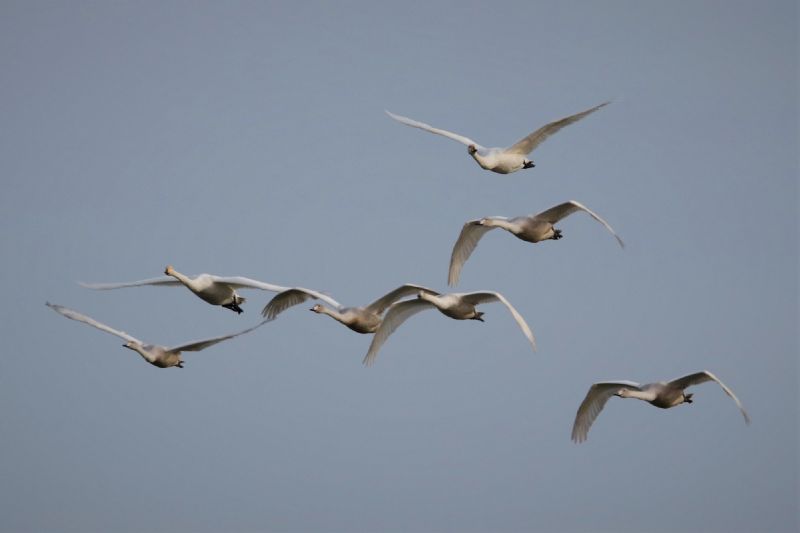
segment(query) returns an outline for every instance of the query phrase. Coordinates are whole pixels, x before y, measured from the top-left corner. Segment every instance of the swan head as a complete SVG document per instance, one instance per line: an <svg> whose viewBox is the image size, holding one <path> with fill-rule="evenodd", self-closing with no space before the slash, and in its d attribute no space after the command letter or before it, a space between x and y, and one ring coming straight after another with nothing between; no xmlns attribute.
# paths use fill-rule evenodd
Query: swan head
<svg viewBox="0 0 800 533"><path fill-rule="evenodd" d="M172 265L167 265L164 272L167 275L171 276L175 273L174 269Z"/></svg>
<svg viewBox="0 0 800 533"><path fill-rule="evenodd" d="M630 392L627 388L623 388L618 390L615 394L615 395L619 397L626 398L630 396Z"/></svg>
<svg viewBox="0 0 800 533"><path fill-rule="evenodd" d="M477 148L474 144L470 144L469 146L468 144L468 153L471 155L475 155L473 154L477 153Z"/></svg>
<svg viewBox="0 0 800 533"><path fill-rule="evenodd" d="M323 306L319 304L316 304L311 308L309 310L316 313L322 313L323 311Z"/></svg>

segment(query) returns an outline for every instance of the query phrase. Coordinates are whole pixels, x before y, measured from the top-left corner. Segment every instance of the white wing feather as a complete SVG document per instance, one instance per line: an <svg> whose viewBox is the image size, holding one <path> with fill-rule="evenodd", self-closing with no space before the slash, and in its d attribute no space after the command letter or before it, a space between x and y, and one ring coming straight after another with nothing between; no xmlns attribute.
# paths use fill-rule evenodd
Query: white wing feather
<svg viewBox="0 0 800 533"><path fill-rule="evenodd" d="M130 335L125 332L114 329L87 316L81 313L63 306L46 302L46 305L63 316L70 319L85 323L96 328L126 340L140 344L144 344L143 342Z"/></svg>
<svg viewBox="0 0 800 533"><path fill-rule="evenodd" d="M624 248L624 243L610 225L602 218L594 212L582 204L574 200L570 200L546 210L533 216L534 219L545 221L553 224L577 211L583 211L587 213L593 218L604 226L616 239L620 246Z"/></svg>
<svg viewBox="0 0 800 533"><path fill-rule="evenodd" d="M309 289L298 287L285 290L274 296L262 310L261 314L269 320L275 319L280 313L289 308L304 302L310 299L317 299L322 300L338 309L342 308L341 304L332 298L320 292Z"/></svg>
<svg viewBox="0 0 800 533"><path fill-rule="evenodd" d="M571 440L577 443L582 442L586 440L590 428L601 411L609 399L622 388L628 388L636 390L640 390L641 385L635 382L629 381L618 381L616 382L608 382L596 383L591 386L584 399L577 411L572 431Z"/></svg>
<svg viewBox="0 0 800 533"><path fill-rule="evenodd" d="M547 124L519 141L515 144L507 149L507 152L516 154L527 155L543 142L551 135L557 132L564 127L572 124L601 108L609 104L611 102L606 102L585 111L563 118Z"/></svg>
<svg viewBox="0 0 800 533"><path fill-rule="evenodd" d="M477 219L466 222L463 226L459 236L452 250L448 276L448 284L453 287L458 283L463 265L468 259L485 233L497 227L495 226L486 226L479 223L481 219ZM506 220L505 217L485 217L485 218Z"/></svg>
<svg viewBox="0 0 800 533"><path fill-rule="evenodd" d="M712 373L706 370L701 372L688 375L671 381L669 384L683 389L693 385L701 384L709 381L713 381L720 385L723 390L736 404L748 425L750 422L750 418L739 400L735 395L732 390L728 387Z"/></svg>
<svg viewBox="0 0 800 533"><path fill-rule="evenodd" d="M421 122L402 116L394 114L386 110L385 112L393 119L406 125L424 130L436 134L444 136L468 146L471 145L475 145L478 150L485 149L481 145L469 138L443 129L436 128L425 123Z"/></svg>
<svg viewBox="0 0 800 533"><path fill-rule="evenodd" d="M289 287L279 286L244 277L237 276L231 277L223 277L212 275L211 277L214 281L228 285L235 289L249 288L275 292L282 292L289 289Z"/></svg>
<svg viewBox="0 0 800 533"><path fill-rule="evenodd" d="M362 361L364 365L370 366L375 362L380 348L392 333L405 321L411 316L423 310L436 307L432 303L419 299L415 299L393 304L386 313L380 326L375 332L367 353Z"/></svg>
<svg viewBox="0 0 800 533"><path fill-rule="evenodd" d="M404 284L376 300L365 307L365 309L379 315L383 314L387 307L394 303L398 300L407 296L418 293L421 291L429 293L429 294L438 295L439 293L433 290L423 286L414 284Z"/></svg>
<svg viewBox="0 0 800 533"><path fill-rule="evenodd" d="M92 283L78 282L81 287L97 290L106 290L129 287L151 285L160 286L158 285L173 286L178 286L182 284L179 281L172 277L164 276L166 277L153 278L129 282L111 283Z"/></svg>
<svg viewBox="0 0 800 533"><path fill-rule="evenodd" d="M262 321L253 326L238 332L204 340L193 341L182 345L170 348L167 350L172 352L195 351L199 351L223 341L239 336L254 330L266 323L269 320L262 320Z"/></svg>
<svg viewBox="0 0 800 533"><path fill-rule="evenodd" d="M491 291L472 292L463 295L466 301L473 305L494 301L498 301L504 304L510 312L515 320L530 343L534 351L536 351L536 342L532 331L522 316L510 303L502 294Z"/></svg>

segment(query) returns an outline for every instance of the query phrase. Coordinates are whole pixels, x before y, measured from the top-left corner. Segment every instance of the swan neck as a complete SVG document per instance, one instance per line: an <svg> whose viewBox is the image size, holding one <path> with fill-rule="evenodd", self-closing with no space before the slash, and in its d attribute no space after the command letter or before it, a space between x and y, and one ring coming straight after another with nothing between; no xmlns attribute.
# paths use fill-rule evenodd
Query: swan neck
<svg viewBox="0 0 800 533"><path fill-rule="evenodd" d="M132 344L129 348L135 351L147 361L151 363L155 360L153 356L149 351L145 350L143 346L138 344Z"/></svg>
<svg viewBox="0 0 800 533"><path fill-rule="evenodd" d="M502 219L485 219L482 221L482 225L488 227L498 227L507 230L511 231L516 229L516 225L512 224L511 221Z"/></svg>
<svg viewBox="0 0 800 533"><path fill-rule="evenodd" d="M320 310L321 313L327 315L340 322L344 323L342 314L337 311L321 305Z"/></svg>
<svg viewBox="0 0 800 533"><path fill-rule="evenodd" d="M653 400L655 396L652 392L648 391L642 391L627 389L623 397L633 398L642 400L649 401Z"/></svg>
<svg viewBox="0 0 800 533"><path fill-rule="evenodd" d="M187 276L181 273L174 270L171 270L169 275L175 278L186 286L191 287L193 282L193 280Z"/></svg>

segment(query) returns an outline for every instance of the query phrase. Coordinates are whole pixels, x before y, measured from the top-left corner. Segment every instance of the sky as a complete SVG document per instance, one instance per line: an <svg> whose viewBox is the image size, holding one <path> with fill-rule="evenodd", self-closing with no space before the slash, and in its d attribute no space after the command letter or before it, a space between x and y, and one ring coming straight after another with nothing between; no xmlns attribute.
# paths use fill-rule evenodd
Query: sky
<svg viewBox="0 0 800 533"><path fill-rule="evenodd" d="M798 520L798 11L794 1L414 2L51 2L10 0L0 3L0 246L3 304L0 308L0 531L409 531L665 531L796 531ZM346 305L364 305L404 282L419 283L444 292L451 248L464 221L488 215L532 214L572 198L603 216L627 243L625 249L584 213L559 222L565 238L533 245L500 231L487 234L463 269L458 291L499 290L520 311L537 335L535 354L502 304L481 305L486 323L452 320L432 310L412 317L389 338L373 368L360 364L370 339L300 305L250 334L184 357L185 368L158 369L122 347L120 339L56 315L44 302L66 305L144 340L167 345L237 331L256 323L271 294L250 289L242 316L205 303L183 288L83 289L77 281L108 282L158 277L169 263L185 274L210 273L324 290ZM734 390L753 419L748 427L729 398L714 383L693 387L694 403L665 410L613 397L580 446L569 441L574 414L592 382L622 379L643 382L666 380L708 368ZM459 143L393 122L384 109L469 136L486 146L509 146L539 126L609 100L611 104L551 137L532 154L537 167L504 176L480 169Z"/></svg>

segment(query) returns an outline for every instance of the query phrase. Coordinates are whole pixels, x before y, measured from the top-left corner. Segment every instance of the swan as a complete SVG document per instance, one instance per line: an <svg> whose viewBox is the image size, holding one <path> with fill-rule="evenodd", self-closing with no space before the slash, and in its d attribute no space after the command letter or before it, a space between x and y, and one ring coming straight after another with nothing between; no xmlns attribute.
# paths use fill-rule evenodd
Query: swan
<svg viewBox="0 0 800 533"><path fill-rule="evenodd" d="M240 305L247 300L237 293L235 289L249 288L277 292L286 291L288 287L274 285L243 277L224 277L208 274L200 274L193 278L185 275L175 270L172 265L168 265L165 270L166 277L154 278L130 282L116 283L90 283L78 282L82 287L98 290L105 290L148 285L161 286L175 286L184 285L201 299L212 305L217 305L231 310L240 315L243 311Z"/></svg>
<svg viewBox="0 0 800 533"><path fill-rule="evenodd" d="M278 294L263 308L262 314L268 321L274 319L282 312L290 307L301 303L309 299L320 299L329 304L331 308L316 303L310 310L316 313L328 315L354 331L364 334L376 332L382 321L381 316L387 307L398 300L412 294L420 292L433 292L429 289L415 284L404 284L381 297L375 301L363 307L345 307L329 296L317 291L301 288L292 288Z"/></svg>
<svg viewBox="0 0 800 533"><path fill-rule="evenodd" d="M199 351L221 342L249 332L263 325L267 321L262 321L256 325L236 333L187 343L173 347L166 347L158 345L147 344L124 332L116 330L89 317L79 312L63 306L46 302L47 306L67 318L84 323L128 341L122 346L137 352L149 363L160 368L176 367L183 368L183 361L180 356L183 351Z"/></svg>
<svg viewBox="0 0 800 533"><path fill-rule="evenodd" d="M688 387L711 381L718 383L723 390L736 404L743 416L746 424L750 424L750 418L735 394L713 374L706 370L678 378L669 382L660 382L641 385L631 381L603 382L592 384L585 398L578 409L572 431L572 440L577 443L585 441L590 427L601 411L608 400L613 396L625 398L634 398L646 401L659 408L666 409L685 403L693 403L692 394L683 392Z"/></svg>
<svg viewBox="0 0 800 533"><path fill-rule="evenodd" d="M391 306L384 317L381 325L375 332L367 353L362 362L365 366L370 366L375 362L380 348L392 333L411 316L425 309L435 308L448 317L459 320L477 320L483 322L483 312L477 311L476 306L483 303L494 302L501 302L506 306L530 343L535 352L536 346L534 335L524 319L503 295L497 292L487 291L481 291L469 293L462 293L440 294L430 290L426 292L420 291L415 299L396 303Z"/></svg>
<svg viewBox="0 0 800 533"><path fill-rule="evenodd" d="M592 108L547 124L528 135L510 147L506 148L486 148L469 138L443 129L436 128L425 123L418 121L386 111L389 116L400 123L450 138L468 146L468 152L482 168L501 174L508 174L523 169L531 168L535 166L534 162L526 157L530 153L551 135L557 132L564 127L576 122L611 102L605 102Z"/></svg>
<svg viewBox="0 0 800 533"><path fill-rule="evenodd" d="M520 239L528 242L535 243L548 239L557 240L563 237L562 231L554 228L555 223L577 211L583 211L602 224L616 239L620 246L624 248L624 243L609 224L598 215L577 201L572 200L555 206L537 214L512 218L493 216L469 221L464 224L460 234L452 250L448 276L448 284L452 286L457 284L463 266L485 233L496 228L505 229Z"/></svg>

